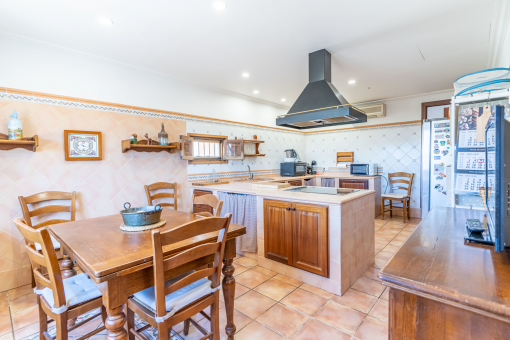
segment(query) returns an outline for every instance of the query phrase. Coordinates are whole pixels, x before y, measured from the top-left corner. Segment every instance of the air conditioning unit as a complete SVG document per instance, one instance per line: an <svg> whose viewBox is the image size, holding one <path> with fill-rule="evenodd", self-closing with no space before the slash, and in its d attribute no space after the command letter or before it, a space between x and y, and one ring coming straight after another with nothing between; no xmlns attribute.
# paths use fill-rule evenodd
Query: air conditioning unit
<svg viewBox="0 0 510 340"><path fill-rule="evenodd" d="M379 105L363 106L354 106L357 108L363 111L367 116L367 118L377 118L384 117L386 116L385 105L386 104L377 104Z"/></svg>

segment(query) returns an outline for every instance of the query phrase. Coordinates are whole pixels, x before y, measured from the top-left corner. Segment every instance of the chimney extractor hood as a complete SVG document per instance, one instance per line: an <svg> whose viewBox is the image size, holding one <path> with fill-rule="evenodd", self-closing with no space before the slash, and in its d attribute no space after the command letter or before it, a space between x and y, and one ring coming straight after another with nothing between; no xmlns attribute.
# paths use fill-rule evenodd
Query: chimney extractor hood
<svg viewBox="0 0 510 340"><path fill-rule="evenodd" d="M367 117L363 111L351 106L331 83L331 55L327 50L323 49L309 54L309 82L287 114L277 117L276 122L276 126L283 126L298 129L305 129L346 124L362 123L367 121Z"/></svg>

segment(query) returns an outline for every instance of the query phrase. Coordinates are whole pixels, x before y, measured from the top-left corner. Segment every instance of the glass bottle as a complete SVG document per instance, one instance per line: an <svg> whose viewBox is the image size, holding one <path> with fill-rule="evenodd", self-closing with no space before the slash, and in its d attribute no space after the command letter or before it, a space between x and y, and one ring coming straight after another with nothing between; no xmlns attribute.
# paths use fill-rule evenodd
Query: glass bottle
<svg viewBox="0 0 510 340"><path fill-rule="evenodd" d="M168 133L166 133L164 129L164 125L162 122L162 128L161 132L158 133L158 138L160 146L161 145L168 145Z"/></svg>

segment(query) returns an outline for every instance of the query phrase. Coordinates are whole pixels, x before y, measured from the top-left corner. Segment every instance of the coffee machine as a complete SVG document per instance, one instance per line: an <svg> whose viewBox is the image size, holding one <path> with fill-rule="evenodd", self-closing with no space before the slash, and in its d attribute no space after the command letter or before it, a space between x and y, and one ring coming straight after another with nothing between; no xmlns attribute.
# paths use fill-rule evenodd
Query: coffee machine
<svg viewBox="0 0 510 340"><path fill-rule="evenodd" d="M297 152L293 149L287 149L286 151L285 149L286 156L284 160L284 162L301 162L301 160Z"/></svg>
<svg viewBox="0 0 510 340"><path fill-rule="evenodd" d="M316 165L317 164L315 160L312 160L310 165L307 166L307 174L311 175L315 175L316 173L317 172L313 169L314 165Z"/></svg>

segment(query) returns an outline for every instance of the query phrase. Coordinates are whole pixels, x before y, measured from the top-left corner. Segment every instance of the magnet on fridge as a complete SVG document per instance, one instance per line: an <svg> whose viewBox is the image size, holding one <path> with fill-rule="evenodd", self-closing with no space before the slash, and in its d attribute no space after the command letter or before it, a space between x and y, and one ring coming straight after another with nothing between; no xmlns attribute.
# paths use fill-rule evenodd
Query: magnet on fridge
<svg viewBox="0 0 510 340"><path fill-rule="evenodd" d="M436 180L441 180L444 178L440 176L438 176L437 175Z"/></svg>
<svg viewBox="0 0 510 340"><path fill-rule="evenodd" d="M441 158L441 156L434 156L434 160L440 160Z"/></svg>
<svg viewBox="0 0 510 340"><path fill-rule="evenodd" d="M436 140L433 141L433 143L437 144L438 142L437 138Z"/></svg>
<svg viewBox="0 0 510 340"><path fill-rule="evenodd" d="M442 153L445 157L448 153L448 150L443 150Z"/></svg>
<svg viewBox="0 0 510 340"><path fill-rule="evenodd" d="M440 154L440 150L438 149L434 149L434 154Z"/></svg>
<svg viewBox="0 0 510 340"><path fill-rule="evenodd" d="M447 145L446 144L446 142L444 141L440 141L440 145L443 146Z"/></svg>

